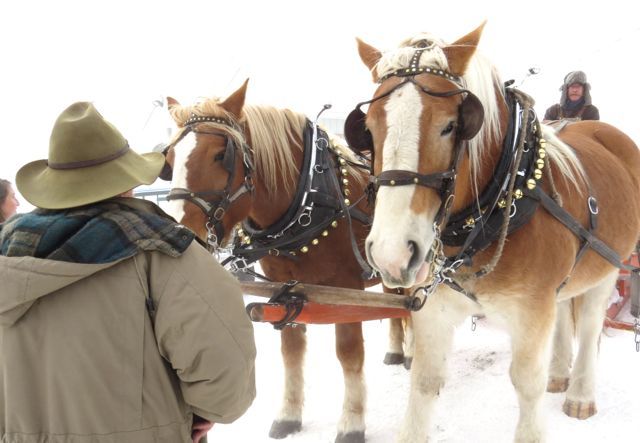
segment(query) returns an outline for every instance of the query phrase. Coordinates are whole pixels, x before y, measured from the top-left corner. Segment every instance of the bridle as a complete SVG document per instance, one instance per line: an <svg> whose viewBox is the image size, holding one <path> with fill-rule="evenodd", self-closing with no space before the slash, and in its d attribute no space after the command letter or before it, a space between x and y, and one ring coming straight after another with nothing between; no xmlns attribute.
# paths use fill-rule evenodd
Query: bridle
<svg viewBox="0 0 640 443"><path fill-rule="evenodd" d="M394 186L416 185L434 189L438 192L442 202L434 221L434 227L439 228L446 219L452 206L457 170L462 157L464 141L474 137L480 129L484 114L483 106L475 95L463 86L460 78L444 70L428 67L418 67L420 56L428 47L421 46L416 48L409 67L398 70L382 77L379 82L382 83L390 77L405 77L405 80L399 83L384 93L370 100L358 103L345 122L345 137L350 146L357 150L371 149L371 165L370 184L374 196L380 186ZM376 176L373 172L374 160L373 140L371 134L365 126L365 114L360 108L364 105L373 103L386 97L392 93L409 84L414 84L422 93L435 97L450 97L460 94L466 94L458 109L459 115L456 131L456 140L451 163L447 170L429 174L422 174L407 170L385 170ZM421 85L415 80L415 76L424 74L433 75L443 77L455 84L458 88L453 90L442 92L433 91Z"/></svg>
<svg viewBox="0 0 640 443"><path fill-rule="evenodd" d="M224 237L223 217L231 204L247 193L252 195L254 190L252 179L253 167L251 150L245 142L239 147L231 136L223 131L205 131L197 130L196 126L201 123L217 123L236 130L236 125L225 119L218 117L192 115L184 124L184 130L176 140L166 148L165 152L175 145L189 133L210 135L225 138L226 146L222 161L222 165L228 175L224 189L218 190L193 191L187 188L172 188L167 196L167 200L187 200L200 208L207 218L205 225L207 232L207 245L213 252L219 248L219 243ZM244 172L244 180L235 190L231 189L236 177L236 156L238 149L242 149Z"/></svg>

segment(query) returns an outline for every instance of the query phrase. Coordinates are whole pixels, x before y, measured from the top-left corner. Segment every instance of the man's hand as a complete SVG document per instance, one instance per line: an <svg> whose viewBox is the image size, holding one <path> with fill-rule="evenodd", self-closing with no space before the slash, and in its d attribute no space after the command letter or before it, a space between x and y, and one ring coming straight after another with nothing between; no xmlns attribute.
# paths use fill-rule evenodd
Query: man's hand
<svg viewBox="0 0 640 443"><path fill-rule="evenodd" d="M194 415L191 435L192 439L192 443L199 443L202 437L206 436L209 430L211 430L214 424L203 418L196 415Z"/></svg>

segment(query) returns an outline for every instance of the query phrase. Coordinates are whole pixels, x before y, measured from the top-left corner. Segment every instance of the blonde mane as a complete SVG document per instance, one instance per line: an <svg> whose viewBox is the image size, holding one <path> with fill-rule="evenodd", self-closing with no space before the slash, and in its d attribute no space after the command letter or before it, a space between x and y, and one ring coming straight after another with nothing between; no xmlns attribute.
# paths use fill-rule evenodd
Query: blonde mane
<svg viewBox="0 0 640 443"><path fill-rule="evenodd" d="M482 127L476 136L468 142L472 178L475 184L485 147L502 140L503 136L500 132L500 118L498 100L504 100L504 93L503 84L497 70L480 52L476 50L470 61L462 78L463 86L477 96L484 107L484 119ZM415 46L418 42L426 40L431 43L421 55L419 62L419 67L430 67L448 71L449 67L443 48L448 46L443 40L431 34L421 33L402 42L398 48L384 53L374 69L380 78L408 66L415 52ZM584 177L583 169L573 150L554 136L545 131L548 135L547 152L549 157L557 166L561 172L565 176L573 183Z"/></svg>

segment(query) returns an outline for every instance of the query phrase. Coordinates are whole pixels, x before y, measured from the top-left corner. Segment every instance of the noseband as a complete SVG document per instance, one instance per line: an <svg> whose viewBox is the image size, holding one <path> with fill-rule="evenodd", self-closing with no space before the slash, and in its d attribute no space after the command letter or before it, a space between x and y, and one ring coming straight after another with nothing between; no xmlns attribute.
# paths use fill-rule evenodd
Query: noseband
<svg viewBox="0 0 640 443"><path fill-rule="evenodd" d="M206 122L222 124L231 128L236 127L227 120L217 117L191 115L193 116L185 124L185 129L180 136L170 147L174 146L190 132L222 137L226 140L226 147L222 161L223 167L228 172L228 178L224 189L220 190L193 191L186 188L172 188L167 196L167 200L187 200L199 207L206 216L207 244L211 250L216 250L224 237L224 227L222 221L225 214L230 205L246 193L252 194L254 190L252 179L253 167L250 148L243 142L242 147L244 174L244 179L241 185L233 191L231 190L236 174L235 168L236 164L236 155L239 148L232 138L224 132L210 131L197 131L195 125Z"/></svg>

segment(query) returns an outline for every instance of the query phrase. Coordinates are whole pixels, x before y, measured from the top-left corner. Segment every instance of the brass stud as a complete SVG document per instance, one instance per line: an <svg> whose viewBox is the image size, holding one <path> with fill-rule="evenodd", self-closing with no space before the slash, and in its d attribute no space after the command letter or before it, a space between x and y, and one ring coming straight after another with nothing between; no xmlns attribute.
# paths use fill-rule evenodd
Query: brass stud
<svg viewBox="0 0 640 443"><path fill-rule="evenodd" d="M345 177L342 181L343 185L347 186L349 184L349 180L346 178Z"/></svg>
<svg viewBox="0 0 640 443"><path fill-rule="evenodd" d="M514 197L517 199L521 199L523 196L523 191L520 189L516 189L514 192Z"/></svg>
<svg viewBox="0 0 640 443"><path fill-rule="evenodd" d="M500 201L499 199L498 206L500 208L505 208L506 206L506 201L505 199L501 199Z"/></svg>
<svg viewBox="0 0 640 443"><path fill-rule="evenodd" d="M538 169L543 169L545 165L545 163L543 159L539 158L537 159L536 160L536 165Z"/></svg>
<svg viewBox="0 0 640 443"><path fill-rule="evenodd" d="M312 245L317 245L319 244L319 240L316 238L315 237L312 241Z"/></svg>
<svg viewBox="0 0 640 443"><path fill-rule="evenodd" d="M348 170L346 168L342 168L341 170L341 174L344 176L347 176L348 174Z"/></svg>
<svg viewBox="0 0 640 443"><path fill-rule="evenodd" d="M296 252L295 251L291 251L290 253L292 256L296 256Z"/></svg>
<svg viewBox="0 0 640 443"><path fill-rule="evenodd" d="M471 227L475 226L475 220L472 215L465 220L465 227Z"/></svg>
<svg viewBox="0 0 640 443"><path fill-rule="evenodd" d="M542 171L539 169L535 169L534 172L534 177L537 181L538 180L542 177Z"/></svg>
<svg viewBox="0 0 640 443"><path fill-rule="evenodd" d="M337 228L338 224L337 220L335 220L331 223L331 227L336 228Z"/></svg>
<svg viewBox="0 0 640 443"><path fill-rule="evenodd" d="M390 183L391 186L395 186L396 183L395 180L391 180Z"/></svg>
<svg viewBox="0 0 640 443"><path fill-rule="evenodd" d="M341 165L345 165L346 163L345 158L344 160L341 156L339 159L339 164Z"/></svg>
<svg viewBox="0 0 640 443"><path fill-rule="evenodd" d="M535 180L533 179L528 179L527 182L527 188L531 190L535 188L537 184Z"/></svg>
<svg viewBox="0 0 640 443"><path fill-rule="evenodd" d="M304 246L299 250L303 253L307 253L309 250L308 246Z"/></svg>
<svg viewBox="0 0 640 443"><path fill-rule="evenodd" d="M321 235L324 237L327 237L329 234L330 233L326 230L324 230Z"/></svg>
<svg viewBox="0 0 640 443"><path fill-rule="evenodd" d="M414 177L413 180L414 183L417 184L419 183L419 179L416 177Z"/></svg>
<svg viewBox="0 0 640 443"><path fill-rule="evenodd" d="M349 196L351 193L349 189L344 189L343 193L344 193L345 196Z"/></svg>
<svg viewBox="0 0 640 443"><path fill-rule="evenodd" d="M243 241L243 243L247 245L251 244L251 238L249 237L245 237Z"/></svg>
<svg viewBox="0 0 640 443"><path fill-rule="evenodd" d="M347 198L346 197L344 201L345 205L349 206L351 202L349 202L351 201Z"/></svg>
<svg viewBox="0 0 640 443"><path fill-rule="evenodd" d="M544 138L540 138L539 143L540 146L542 147L546 147L546 140Z"/></svg>
<svg viewBox="0 0 640 443"><path fill-rule="evenodd" d="M546 151L542 146L538 151L538 156L540 159L544 159L546 156Z"/></svg>

